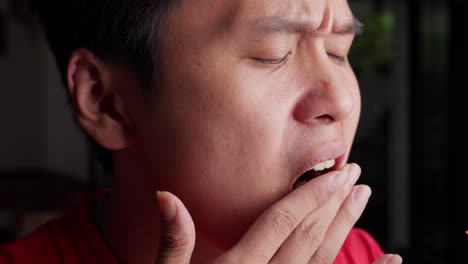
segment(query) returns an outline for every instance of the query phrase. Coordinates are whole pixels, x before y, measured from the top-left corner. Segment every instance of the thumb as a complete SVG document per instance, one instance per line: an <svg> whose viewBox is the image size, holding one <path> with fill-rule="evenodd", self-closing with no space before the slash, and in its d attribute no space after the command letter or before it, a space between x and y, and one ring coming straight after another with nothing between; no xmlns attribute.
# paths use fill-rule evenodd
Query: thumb
<svg viewBox="0 0 468 264"><path fill-rule="evenodd" d="M172 194L168 192L157 192L157 201L159 206L161 227L160 233L161 235L159 243L159 252L156 264L186 264L190 263L191 256L195 245L195 230L193 221L188 211L180 200Z"/></svg>

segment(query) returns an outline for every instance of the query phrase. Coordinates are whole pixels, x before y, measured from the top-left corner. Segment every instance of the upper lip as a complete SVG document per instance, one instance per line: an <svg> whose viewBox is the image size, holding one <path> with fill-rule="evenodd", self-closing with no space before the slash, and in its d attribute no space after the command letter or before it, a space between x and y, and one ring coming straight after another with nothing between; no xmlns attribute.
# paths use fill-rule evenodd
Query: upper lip
<svg viewBox="0 0 468 264"><path fill-rule="evenodd" d="M331 160L335 160L335 165L332 170L340 169L343 165L344 159L346 152L346 145L337 143L327 143L322 146L313 148L313 150L309 151L302 162L300 167L296 174L294 175L293 179L292 184L302 175L306 172L310 170L316 165L325 161Z"/></svg>

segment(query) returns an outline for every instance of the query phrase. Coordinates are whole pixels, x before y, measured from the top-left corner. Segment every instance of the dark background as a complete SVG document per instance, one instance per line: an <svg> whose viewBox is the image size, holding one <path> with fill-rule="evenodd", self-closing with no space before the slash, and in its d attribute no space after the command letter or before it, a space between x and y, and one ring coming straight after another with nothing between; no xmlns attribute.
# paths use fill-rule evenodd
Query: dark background
<svg viewBox="0 0 468 264"><path fill-rule="evenodd" d="M466 151L467 145L468 90L467 73L468 1L458 1L426 0L422 1L350 1L357 16L365 20L370 18L373 24L380 24L380 30L371 28L361 38L370 38L363 44L356 42L354 58L363 96L363 113L352 156L363 168L364 173L362 181L373 186L374 194L368 209L358 225L365 227L381 242L386 251L401 253L407 263L468 263L468 250L467 237L464 231L468 229L468 199L465 190L468 186L465 166L468 162ZM363 71L359 61L367 52L377 58L370 59L373 71ZM382 59L377 54L393 54ZM379 39L388 43L383 46ZM381 32L392 32L389 36Z"/></svg>
<svg viewBox="0 0 468 264"><path fill-rule="evenodd" d="M369 231L381 244L385 251L400 253L407 263L468 263L468 216L467 173L464 169L468 163L468 91L468 20L468 0L427 0L423 1L383 0L349 0L355 14L366 26L365 34L356 39L350 58L361 85L363 101L362 117L351 158L363 168L361 183L369 184L374 189L371 201L358 225ZM76 191L96 189L107 185L109 178L103 174L71 120L59 82L55 67L45 44L41 30L27 0L0 0L0 241L9 241L28 233L44 220L60 214L62 210L76 204Z"/></svg>

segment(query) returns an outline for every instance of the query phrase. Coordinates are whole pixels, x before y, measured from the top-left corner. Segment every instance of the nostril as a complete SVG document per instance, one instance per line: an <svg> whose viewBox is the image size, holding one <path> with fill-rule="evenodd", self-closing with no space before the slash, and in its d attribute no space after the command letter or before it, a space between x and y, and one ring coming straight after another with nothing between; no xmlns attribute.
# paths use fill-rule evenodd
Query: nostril
<svg viewBox="0 0 468 264"><path fill-rule="evenodd" d="M320 116L315 119L321 123L331 123L335 121L335 119L330 115L327 114Z"/></svg>
<svg viewBox="0 0 468 264"><path fill-rule="evenodd" d="M326 114L318 115L314 114L315 111L320 111L317 109L313 109L314 104L302 104L298 106L294 112L294 118L300 122L303 123L311 125L314 124L318 125L319 124L329 124L335 122L336 119L330 114Z"/></svg>

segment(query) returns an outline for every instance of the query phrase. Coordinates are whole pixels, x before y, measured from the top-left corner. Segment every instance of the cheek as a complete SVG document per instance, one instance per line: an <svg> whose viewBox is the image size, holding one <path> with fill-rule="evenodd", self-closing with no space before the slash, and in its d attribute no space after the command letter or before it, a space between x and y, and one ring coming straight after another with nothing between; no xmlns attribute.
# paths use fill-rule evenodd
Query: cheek
<svg viewBox="0 0 468 264"><path fill-rule="evenodd" d="M201 71L187 72L179 79L160 93L148 120L152 127L145 132L145 141L152 143L143 145L149 154L148 160L154 160L152 170L156 175L158 187L172 192L179 196L189 209L200 231L206 234L225 233L224 227L228 224L231 228L233 236L238 234L251 223L255 217L282 194L277 193L288 179L284 175L285 161L281 158L285 114L279 109L281 97L273 97L271 85L240 77L231 71L229 76L215 72L205 73L209 78L200 78Z"/></svg>

